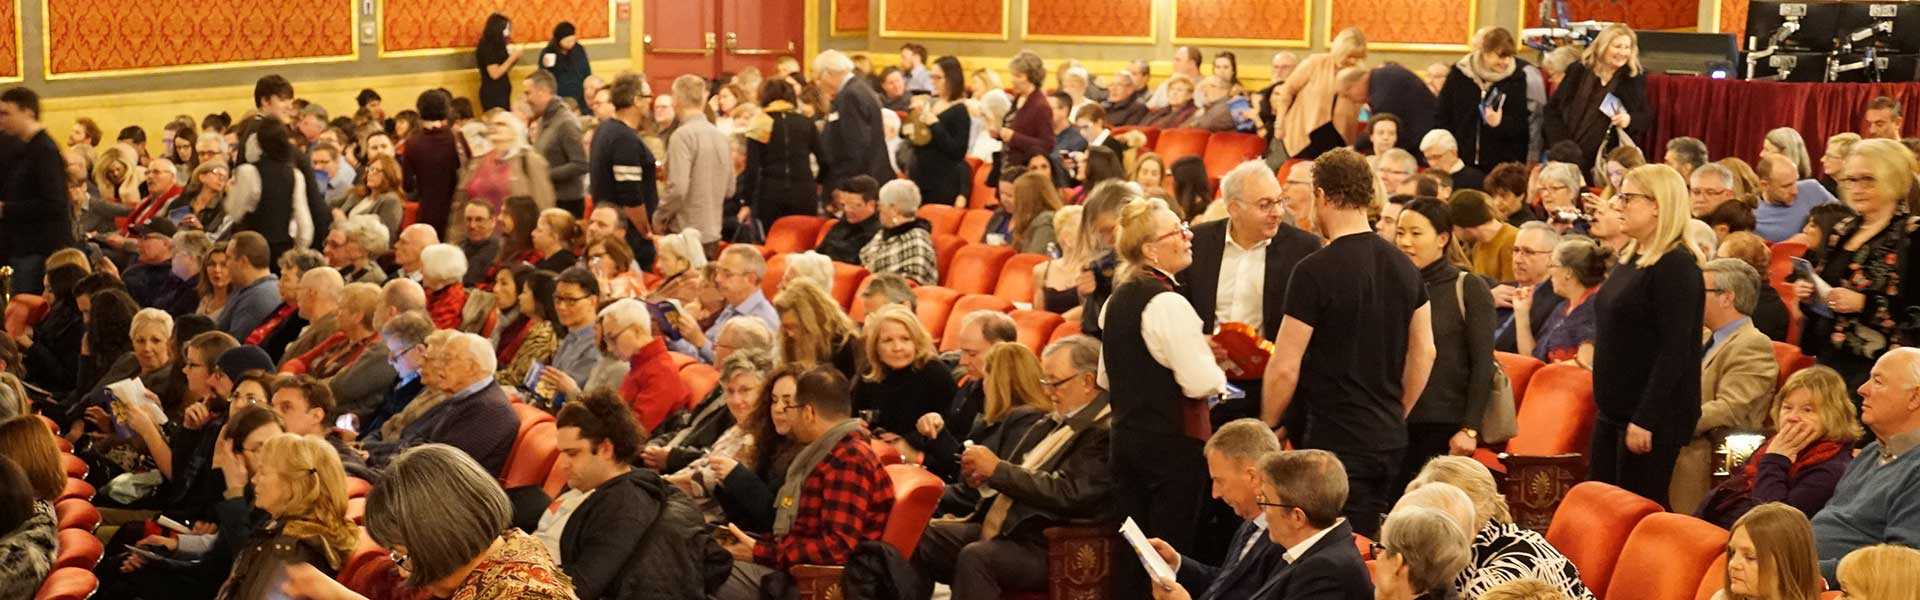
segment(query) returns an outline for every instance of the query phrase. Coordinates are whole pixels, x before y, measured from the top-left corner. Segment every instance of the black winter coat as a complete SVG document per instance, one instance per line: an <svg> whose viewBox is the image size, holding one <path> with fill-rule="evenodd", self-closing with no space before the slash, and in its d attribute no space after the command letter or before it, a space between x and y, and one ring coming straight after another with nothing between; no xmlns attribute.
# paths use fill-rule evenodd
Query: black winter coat
<svg viewBox="0 0 1920 600"><path fill-rule="evenodd" d="M700 600L717 588L731 569L732 559L706 531L702 512L685 495L651 471L635 468L602 484L571 514L560 540L560 560L564 570L573 581L577 596L583 600L607 599L671 599Z"/></svg>
<svg viewBox="0 0 1920 600"><path fill-rule="evenodd" d="M781 216L798 215L814 216L819 212L818 193L810 159L816 158L825 161L818 132L809 119L791 110L776 110L766 113L772 120L770 136L766 142L749 141L747 145L747 164L740 195L753 203L753 212L763 224L769 225Z"/></svg>
<svg viewBox="0 0 1920 600"><path fill-rule="evenodd" d="M1457 140L1460 159L1483 172L1490 172L1494 166L1504 162L1525 162L1530 140L1530 121L1532 117L1527 106L1527 62L1515 58L1513 71L1508 77L1496 82L1485 93L1457 64L1450 68L1439 94L1435 119L1436 127L1450 131ZM1496 91L1505 96L1500 106L1502 117L1499 127L1487 126L1481 110L1482 101Z"/></svg>

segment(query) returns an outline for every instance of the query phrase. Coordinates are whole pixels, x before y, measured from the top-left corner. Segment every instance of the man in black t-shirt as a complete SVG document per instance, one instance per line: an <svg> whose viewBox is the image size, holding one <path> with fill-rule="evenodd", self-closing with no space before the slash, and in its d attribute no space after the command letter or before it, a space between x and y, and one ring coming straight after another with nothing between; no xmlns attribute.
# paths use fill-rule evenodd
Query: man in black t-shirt
<svg viewBox="0 0 1920 600"><path fill-rule="evenodd" d="M652 270L655 251L648 234L651 224L650 214L657 208L656 160L637 133L637 128L646 117L648 104L642 101L645 86L644 79L634 73L622 73L609 88L610 101L615 110L615 118L603 120L596 128L589 153L590 173L590 194L595 202L619 207L629 225L624 236L634 252L636 262L645 270Z"/></svg>
<svg viewBox="0 0 1920 600"><path fill-rule="evenodd" d="M1349 476L1349 493L1344 513L1356 532L1375 538L1381 518L1398 493L1388 488L1407 442L1405 418L1426 385L1435 353L1428 298L1419 272L1405 255L1372 231L1366 213L1374 194L1373 174L1363 158L1344 148L1323 154L1314 161L1315 212L1321 232L1330 242L1298 263L1287 288L1283 318L1266 374L1261 417L1276 428L1294 397L1302 398L1306 431L1293 432L1294 447L1329 450L1338 456Z"/></svg>

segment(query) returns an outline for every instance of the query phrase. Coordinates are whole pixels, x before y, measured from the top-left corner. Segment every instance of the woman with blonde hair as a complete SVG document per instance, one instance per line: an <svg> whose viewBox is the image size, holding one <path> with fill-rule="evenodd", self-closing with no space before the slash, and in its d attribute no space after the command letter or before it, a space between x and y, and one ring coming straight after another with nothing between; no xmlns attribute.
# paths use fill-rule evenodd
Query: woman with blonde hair
<svg viewBox="0 0 1920 600"><path fill-rule="evenodd" d="M1685 238L1691 204L1687 184L1677 171L1665 165L1646 165L1627 172L1619 193L1610 200L1622 215L1623 230L1629 239L1607 281L1594 296L1596 319L1593 398L1598 409L1591 440L1590 479L1611 483L1648 498L1666 499L1678 453L1692 439L1699 414L1702 313L1694 310L1673 310L1703 303L1705 294L1699 253Z"/></svg>
<svg viewBox="0 0 1920 600"><path fill-rule="evenodd" d="M1060 198L1051 178L1044 173L1028 172L1015 180L1012 207L1003 207L1011 210L1011 221L1007 229L1010 234L1010 244L1018 253L1042 253L1055 242L1056 234L1053 224L1053 215L1061 206Z"/></svg>
<svg viewBox="0 0 1920 600"><path fill-rule="evenodd" d="M1920 571L1920 550L1891 544L1879 544L1852 551L1839 561L1836 574L1839 586L1848 600L1920 600L1920 587L1913 584L1913 574Z"/></svg>
<svg viewBox="0 0 1920 600"><path fill-rule="evenodd" d="M1141 154L1135 159L1129 179L1140 187L1142 193L1162 189L1165 181L1167 168L1164 160L1156 154L1150 152L1146 152Z"/></svg>
<svg viewBox="0 0 1920 600"><path fill-rule="evenodd" d="M859 374L857 367L862 346L858 326L841 309L824 288L811 279L801 279L790 282L772 301L780 320L780 356L790 363L832 366L851 379Z"/></svg>
<svg viewBox="0 0 1920 600"><path fill-rule="evenodd" d="M1719 590L1713 595L1713 600L1817 600L1826 586L1820 574L1812 527L1806 515L1793 507L1778 503L1769 503L1755 507L1734 523L1726 549L1726 571Z"/></svg>
<svg viewBox="0 0 1920 600"><path fill-rule="evenodd" d="M900 446L904 455L916 457L930 447L930 440L916 430L916 420L926 413L942 411L952 399L956 386L950 369L937 359L935 343L913 312L903 306L891 305L867 316L862 334L865 365L852 387L852 405L855 415L864 419L880 439Z"/></svg>
<svg viewBox="0 0 1920 600"><path fill-rule="evenodd" d="M1034 266L1031 278L1035 283L1032 304L1035 308L1061 314L1066 321L1075 321L1080 318L1081 300L1077 285L1081 273L1092 260L1080 238L1081 224L1084 209L1082 205L1063 206L1053 214L1055 241L1047 251L1050 259Z"/></svg>
<svg viewBox="0 0 1920 600"><path fill-rule="evenodd" d="M929 435L931 446L927 453L925 467L949 481L958 481L960 456L966 446L981 446L1002 457L1018 457L1018 448L1029 447L1042 436L1029 434L1032 426L1052 411L1053 404L1044 385L1039 359L1028 347L1017 342L1002 342L992 345L982 358L985 375L982 385L984 400L980 413L963 440L949 428L940 427ZM972 487L953 485L943 496L938 514L970 514L980 497ZM926 434L930 428L922 427L921 433Z"/></svg>
<svg viewBox="0 0 1920 600"><path fill-rule="evenodd" d="M1760 203L1763 183L1751 164L1737 157L1729 156L1715 162L1731 171L1734 177L1731 186L1734 190L1734 199L1749 210L1755 209Z"/></svg>
<svg viewBox="0 0 1920 600"><path fill-rule="evenodd" d="M1284 154L1304 158L1313 158L1302 155L1316 139L1315 132L1330 126L1343 138L1349 139L1358 133L1358 104L1340 94L1342 86L1339 75L1343 70L1360 66L1368 54L1366 38L1360 29L1350 27L1338 33L1332 41L1329 52L1310 56L1300 62L1285 81L1273 87L1269 103L1276 118L1274 135L1281 140Z"/></svg>
<svg viewBox="0 0 1920 600"><path fill-rule="evenodd" d="M253 533L247 545L239 552L231 572L218 597L222 599L268 598L279 594L283 570L294 564L307 564L330 576L337 573L357 542L358 528L346 518L347 499L345 474L337 452L323 439L285 433L269 439L260 449L252 476L253 504L273 518Z"/></svg>
<svg viewBox="0 0 1920 600"><path fill-rule="evenodd" d="M1433 482L1449 484L1462 490L1473 502L1475 514L1474 531L1468 533L1472 539L1472 561L1454 582L1463 598L1476 598L1505 582L1519 578L1534 578L1574 600L1591 600L1594 596L1582 581L1577 566L1545 539L1541 533L1515 524L1506 501L1488 468L1476 460L1462 456L1441 456L1428 461L1408 485L1408 492Z"/></svg>
<svg viewBox="0 0 1920 600"><path fill-rule="evenodd" d="M532 233L533 248L543 257L533 265L538 268L557 273L562 272L576 264L579 260L574 251L575 245L584 232L573 215L564 209L550 208L541 212Z"/></svg>
<svg viewBox="0 0 1920 600"><path fill-rule="evenodd" d="M1795 282L1796 300L1806 305L1823 306L1825 311L1810 306L1802 337L1802 351L1839 372L1853 390L1864 382L1875 361L1891 347L1920 343L1909 333L1916 326L1907 308L1918 303L1902 280L1912 266L1907 264L1912 235L1920 229L1920 217L1913 215L1920 200L1920 182L1916 181L1914 156L1896 140L1871 139L1855 143L1840 176L1842 198L1857 214L1839 221L1808 257L1817 276L1835 285L1822 298L1815 298L1811 282Z"/></svg>
<svg viewBox="0 0 1920 600"><path fill-rule="evenodd" d="M1848 385L1836 371L1822 365L1796 371L1781 387L1768 414L1775 432L1753 452L1747 462L1711 492L1695 515L1726 528L1754 507L1766 503L1783 502L1807 514L1816 514L1825 506L1852 459L1852 446L1864 434L1848 395Z"/></svg>
<svg viewBox="0 0 1920 600"><path fill-rule="evenodd" d="M1814 175L1814 168L1803 137L1798 131L1790 127L1780 127L1768 131L1764 137L1760 156L1777 155L1789 160L1795 165L1799 179L1811 179Z"/></svg>
<svg viewBox="0 0 1920 600"><path fill-rule="evenodd" d="M92 179L102 200L129 208L138 205L142 199L139 190L145 180L143 168L139 165L137 152L125 143L120 143L105 148L94 163L92 171Z"/></svg>
<svg viewBox="0 0 1920 600"><path fill-rule="evenodd" d="M1561 141L1573 141L1582 151L1581 165L1592 165L1602 149L1630 145L1619 138L1624 135L1643 140L1653 131L1654 115L1646 93L1646 71L1639 61L1637 37L1633 30L1624 25L1616 24L1603 29L1587 47L1580 61L1570 65L1545 107L1542 129L1545 143L1550 146Z"/></svg>

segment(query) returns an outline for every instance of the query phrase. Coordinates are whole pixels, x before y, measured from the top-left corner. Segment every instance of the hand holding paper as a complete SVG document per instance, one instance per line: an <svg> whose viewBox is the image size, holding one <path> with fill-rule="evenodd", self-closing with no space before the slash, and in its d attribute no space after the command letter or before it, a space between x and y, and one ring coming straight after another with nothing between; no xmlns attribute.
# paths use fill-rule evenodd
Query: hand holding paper
<svg viewBox="0 0 1920 600"><path fill-rule="evenodd" d="M1172 583L1175 579L1175 572L1151 545L1142 531L1132 518L1128 518L1120 528L1120 532L1138 556L1153 581Z"/></svg>

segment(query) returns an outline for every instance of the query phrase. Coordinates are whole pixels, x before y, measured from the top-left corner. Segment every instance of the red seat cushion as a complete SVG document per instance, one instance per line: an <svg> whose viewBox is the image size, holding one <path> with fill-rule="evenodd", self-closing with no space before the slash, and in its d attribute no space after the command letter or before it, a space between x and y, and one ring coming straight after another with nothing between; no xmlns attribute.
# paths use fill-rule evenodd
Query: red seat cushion
<svg viewBox="0 0 1920 600"><path fill-rule="evenodd" d="M1570 489L1553 516L1546 538L1578 568L1583 582L1597 597L1608 597L1606 593L1631 533L1642 520L1663 510L1659 504L1612 485L1592 481L1579 484Z"/></svg>
<svg viewBox="0 0 1920 600"><path fill-rule="evenodd" d="M52 568L57 569L72 567L86 569L91 569L98 563L104 552L104 545L92 532L79 529L62 529L58 531L57 542L58 551Z"/></svg>
<svg viewBox="0 0 1920 600"><path fill-rule="evenodd" d="M1001 277L1003 266L1015 253L1011 247L980 244L968 244L958 249L950 265L941 265L942 285L965 294L992 294L997 282Z"/></svg>
<svg viewBox="0 0 1920 600"><path fill-rule="evenodd" d="M961 325L967 315L980 310L990 310L1000 312L1007 312L1013 309L1012 303L993 295L981 294L969 294L957 299L947 317L947 322L939 339L939 350L944 352L956 349Z"/></svg>
<svg viewBox="0 0 1920 600"><path fill-rule="evenodd" d="M904 560L910 558L943 493L944 485L939 478L918 465L893 464L885 467L892 481L895 494L894 501L882 539L896 548Z"/></svg>
<svg viewBox="0 0 1920 600"><path fill-rule="evenodd" d="M56 517L59 529L78 529L90 532L96 528L101 520L101 516L96 507L86 500L74 499L67 499L55 504Z"/></svg>
<svg viewBox="0 0 1920 600"><path fill-rule="evenodd" d="M1702 580L1716 560L1724 557L1729 535L1727 531L1698 518L1672 513L1657 513L1645 517L1633 530L1621 552L1605 597L1609 600L1659 600L1692 598L1697 595Z"/></svg>
<svg viewBox="0 0 1920 600"><path fill-rule="evenodd" d="M1595 410L1592 399L1592 377L1590 372L1575 365L1555 364L1538 369L1530 378L1525 398L1517 413L1518 434L1507 443L1508 454L1532 456L1553 456L1587 451Z"/></svg>
<svg viewBox="0 0 1920 600"><path fill-rule="evenodd" d="M89 569L73 568L65 568L52 571L42 583L34 596L34 600L84 600L92 596L99 587L99 583L96 577Z"/></svg>
<svg viewBox="0 0 1920 600"><path fill-rule="evenodd" d="M822 227L826 221L823 217L800 215L792 215L778 218L769 228L766 234L765 247L780 253L799 252L811 249L816 245Z"/></svg>
<svg viewBox="0 0 1920 600"><path fill-rule="evenodd" d="M1044 254L1023 253L1010 256L1003 265L992 294L1017 303L1031 303L1034 299L1035 282L1033 270L1035 266L1047 261L1048 257Z"/></svg>

